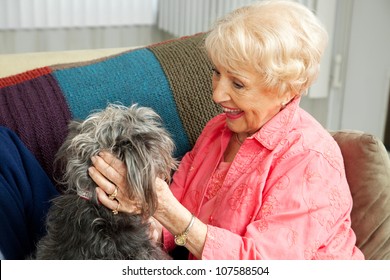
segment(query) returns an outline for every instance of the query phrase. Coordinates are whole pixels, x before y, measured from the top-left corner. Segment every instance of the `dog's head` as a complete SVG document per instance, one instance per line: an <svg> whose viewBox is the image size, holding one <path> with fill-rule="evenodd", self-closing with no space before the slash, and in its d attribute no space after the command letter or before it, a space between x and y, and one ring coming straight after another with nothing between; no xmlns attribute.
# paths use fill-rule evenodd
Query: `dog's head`
<svg viewBox="0 0 390 280"><path fill-rule="evenodd" d="M56 165L64 176L58 181L62 184L64 193L75 193L98 204L95 190L96 185L88 174L88 168L92 165L91 157L104 150L111 152L126 164L127 168L128 194L130 198L136 199L141 202L143 214L152 215L157 207L157 200L154 188L156 178L160 177L169 180L172 171L176 166L176 162L172 157L174 146L169 134L162 126L160 117L152 109L135 105L129 107L111 104L105 110L94 113L81 122L75 121L70 122L68 136L56 156Z"/></svg>

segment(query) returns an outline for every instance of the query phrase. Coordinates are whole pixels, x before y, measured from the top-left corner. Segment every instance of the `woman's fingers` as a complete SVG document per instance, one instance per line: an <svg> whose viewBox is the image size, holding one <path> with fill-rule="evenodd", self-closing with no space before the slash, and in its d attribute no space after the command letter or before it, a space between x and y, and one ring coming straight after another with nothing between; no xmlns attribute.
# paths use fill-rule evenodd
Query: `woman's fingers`
<svg viewBox="0 0 390 280"><path fill-rule="evenodd" d="M116 185L114 184L109 180L100 172L93 166L90 166L88 170L89 175L92 179L105 193L109 195L114 193L116 189ZM118 196L118 194L115 195ZM118 192L119 194L119 189Z"/></svg>
<svg viewBox="0 0 390 280"><path fill-rule="evenodd" d="M116 186L110 182L98 171L93 167L89 167L89 175L95 182L98 186L100 187L96 188L97 197L101 204L110 209L114 212L116 211L120 212L137 213L137 214L141 213L141 209L140 205L136 202L130 200L126 194L122 195L121 189ZM111 197L117 192L114 198Z"/></svg>
<svg viewBox="0 0 390 280"><path fill-rule="evenodd" d="M106 163L118 174L123 177L126 175L126 165L120 160L111 153L106 151L101 151L98 156L102 159L103 159L105 163ZM110 167L108 170L111 171Z"/></svg>
<svg viewBox="0 0 390 280"><path fill-rule="evenodd" d="M98 155L91 158L93 165L96 169L99 172L116 186L121 186L126 183L125 176L126 178L126 168L125 164L110 153L106 152L102 152Z"/></svg>
<svg viewBox="0 0 390 280"><path fill-rule="evenodd" d="M96 189L98 199L104 206L112 210L115 215L119 212L140 213L141 206L137 202L130 200L126 192L127 185L126 174L126 165L109 152L100 152L98 155L91 158L93 165L88 170L89 174L93 181L100 187Z"/></svg>
<svg viewBox="0 0 390 280"><path fill-rule="evenodd" d="M120 211L124 209L120 209L120 205L118 210L117 208L118 208L119 201L115 200L111 200L104 191L100 188L96 188L97 197L101 204L110 209L114 211L115 210Z"/></svg>

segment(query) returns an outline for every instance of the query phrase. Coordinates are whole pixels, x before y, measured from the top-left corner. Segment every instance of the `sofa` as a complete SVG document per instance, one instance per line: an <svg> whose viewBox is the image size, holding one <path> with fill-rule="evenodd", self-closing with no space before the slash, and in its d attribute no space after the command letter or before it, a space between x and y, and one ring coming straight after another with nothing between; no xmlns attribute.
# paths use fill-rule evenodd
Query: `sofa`
<svg viewBox="0 0 390 280"><path fill-rule="evenodd" d="M82 119L95 110L104 108L110 103L118 103L128 105L135 103L152 108L161 116L165 126L171 134L176 144L175 156L180 159L194 144L206 122L221 111L211 100L211 65L203 49L204 34L193 35L138 48L96 50L10 55L0 55L0 125L5 126L16 132L21 139L35 156L50 177L54 178L53 162L54 156L67 134L67 125L70 119ZM345 168L353 199L352 226L357 236L357 245L363 252L367 259L390 259L390 162L388 154L383 144L377 137L360 131L350 130L329 131L339 145L344 158Z"/></svg>

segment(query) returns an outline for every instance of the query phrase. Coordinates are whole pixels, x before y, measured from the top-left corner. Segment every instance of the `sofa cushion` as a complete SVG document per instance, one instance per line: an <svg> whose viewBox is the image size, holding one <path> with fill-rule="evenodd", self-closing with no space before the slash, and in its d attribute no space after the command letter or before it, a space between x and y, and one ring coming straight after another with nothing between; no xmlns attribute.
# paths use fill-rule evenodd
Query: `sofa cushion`
<svg viewBox="0 0 390 280"><path fill-rule="evenodd" d="M164 124L173 137L177 148L175 156L179 158L192 147L207 121L220 112L211 98L211 65L203 48L204 34L198 34L123 52L96 60L57 65L51 65L0 79L0 125L7 127L16 132L21 139L36 157L50 177L54 176L53 163L56 152L66 136L68 122L72 119L83 119L93 111L104 108L110 103L120 103L127 106L137 103L141 106L151 107L161 116Z"/></svg>
<svg viewBox="0 0 390 280"><path fill-rule="evenodd" d="M347 179L349 183L353 199L353 207L351 216L352 220L352 226L357 236L357 245L362 251L367 259L390 259L390 162L388 154L383 144L379 139L372 135L357 131L344 131L330 132L340 147L344 160Z"/></svg>

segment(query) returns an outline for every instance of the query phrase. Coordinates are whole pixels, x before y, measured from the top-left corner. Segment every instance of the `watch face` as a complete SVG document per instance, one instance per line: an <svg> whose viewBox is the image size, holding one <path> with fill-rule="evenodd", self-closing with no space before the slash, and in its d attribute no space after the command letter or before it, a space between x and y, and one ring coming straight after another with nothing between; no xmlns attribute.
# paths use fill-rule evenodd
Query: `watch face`
<svg viewBox="0 0 390 280"><path fill-rule="evenodd" d="M180 246L184 246L186 243L186 237L182 235L178 236L176 236L175 239L175 243Z"/></svg>

